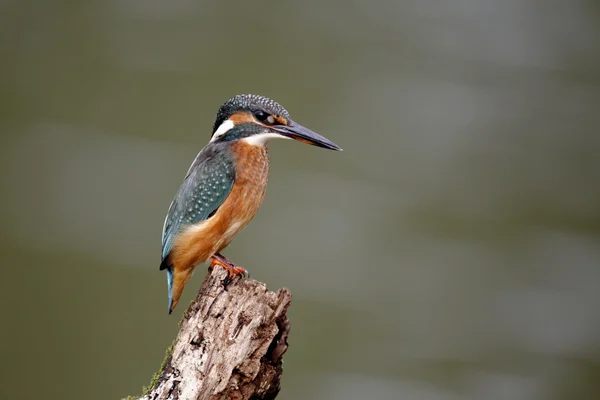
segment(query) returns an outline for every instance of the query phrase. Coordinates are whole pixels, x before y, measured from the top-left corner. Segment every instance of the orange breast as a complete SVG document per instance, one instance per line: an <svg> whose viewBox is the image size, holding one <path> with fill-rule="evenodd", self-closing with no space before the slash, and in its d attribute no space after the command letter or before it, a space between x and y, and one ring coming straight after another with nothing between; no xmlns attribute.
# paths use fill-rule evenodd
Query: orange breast
<svg viewBox="0 0 600 400"><path fill-rule="evenodd" d="M211 256L225 248L231 241L253 218L263 201L267 185L269 168L269 160L267 148L250 145L240 141L231 146L236 158L236 178L231 191L223 203L212 217L200 223L190 227L178 237L171 254L171 260L176 270L191 268L197 264L208 260Z"/></svg>

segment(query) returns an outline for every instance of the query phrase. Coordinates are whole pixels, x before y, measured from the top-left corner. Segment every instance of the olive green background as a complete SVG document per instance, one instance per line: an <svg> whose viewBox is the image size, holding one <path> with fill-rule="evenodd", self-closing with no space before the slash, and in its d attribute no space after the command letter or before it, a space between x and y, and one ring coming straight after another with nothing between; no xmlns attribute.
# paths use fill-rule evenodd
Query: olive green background
<svg viewBox="0 0 600 400"><path fill-rule="evenodd" d="M600 380L600 8L595 1L522 0L302 1L293 2L160 0L88 1L37 1L0 1L0 238L2 314L0 318L0 397L4 399L115 399L138 393L158 367L177 330L177 321L201 284L206 267L200 266L174 315L167 316L166 276L159 271L161 226L169 204L191 161L208 140L215 112L226 99L241 92L270 96L288 109L295 120L337 142L345 151L338 154L291 141L271 143L272 173L265 203L254 221L224 253L274 289L285 285L293 291L291 346L285 358L282 399L462 399L519 400L598 399Z"/></svg>

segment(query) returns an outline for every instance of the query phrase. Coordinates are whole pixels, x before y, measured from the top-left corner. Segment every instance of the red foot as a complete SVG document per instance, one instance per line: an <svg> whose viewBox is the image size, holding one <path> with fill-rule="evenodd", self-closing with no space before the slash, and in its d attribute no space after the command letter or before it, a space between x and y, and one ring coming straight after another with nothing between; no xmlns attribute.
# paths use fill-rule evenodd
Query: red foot
<svg viewBox="0 0 600 400"><path fill-rule="evenodd" d="M218 253L211 257L211 264L209 268L214 269L215 265L221 266L227 270L229 274L229 278L232 278L237 275L241 275L244 277L248 277L248 272L245 268L236 265L232 262L220 254Z"/></svg>

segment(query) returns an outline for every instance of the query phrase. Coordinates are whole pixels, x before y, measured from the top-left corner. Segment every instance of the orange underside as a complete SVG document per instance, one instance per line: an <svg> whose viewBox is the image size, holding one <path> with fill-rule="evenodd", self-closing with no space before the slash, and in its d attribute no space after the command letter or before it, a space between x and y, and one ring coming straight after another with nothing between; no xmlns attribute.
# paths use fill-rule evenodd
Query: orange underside
<svg viewBox="0 0 600 400"><path fill-rule="evenodd" d="M198 264L206 261L216 253L228 246L231 241L253 218L263 201L268 177L269 164L267 149L263 147L252 146L243 142L237 142L231 147L236 157L236 179L231 191L224 202L212 217L183 231L177 239L171 252L169 258L174 270L174 278L172 291L173 309L177 303L185 285L191 276L194 268Z"/></svg>

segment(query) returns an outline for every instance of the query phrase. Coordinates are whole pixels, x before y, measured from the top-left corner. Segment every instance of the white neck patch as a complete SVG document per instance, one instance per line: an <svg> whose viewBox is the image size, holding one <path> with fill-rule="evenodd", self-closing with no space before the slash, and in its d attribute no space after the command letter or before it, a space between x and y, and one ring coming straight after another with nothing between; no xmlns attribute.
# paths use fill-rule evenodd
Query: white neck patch
<svg viewBox="0 0 600 400"><path fill-rule="evenodd" d="M257 134L242 139L240 140L252 146L262 147L271 139L289 139L291 138L276 133L270 132L261 133Z"/></svg>
<svg viewBox="0 0 600 400"><path fill-rule="evenodd" d="M210 141L211 142L215 141L217 139L226 133L230 130L235 126L234 122L228 119L223 122L215 132L212 137Z"/></svg>

